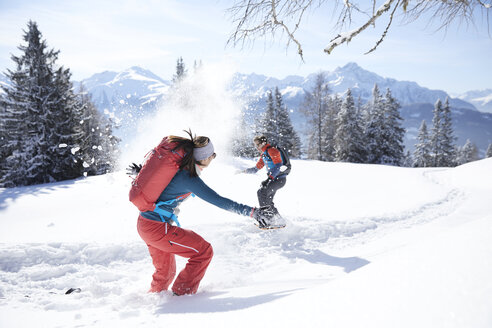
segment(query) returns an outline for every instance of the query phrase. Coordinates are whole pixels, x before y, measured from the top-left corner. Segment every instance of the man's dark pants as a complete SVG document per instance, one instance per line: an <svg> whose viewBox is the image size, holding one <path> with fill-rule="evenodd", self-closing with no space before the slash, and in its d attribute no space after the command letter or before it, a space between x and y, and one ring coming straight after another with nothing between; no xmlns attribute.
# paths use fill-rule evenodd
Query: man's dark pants
<svg viewBox="0 0 492 328"><path fill-rule="evenodd" d="M286 182L286 177L270 180L269 183L259 189L257 193L259 203L260 207L266 206L270 206L277 212L273 202L273 199L277 191L278 190L285 186Z"/></svg>

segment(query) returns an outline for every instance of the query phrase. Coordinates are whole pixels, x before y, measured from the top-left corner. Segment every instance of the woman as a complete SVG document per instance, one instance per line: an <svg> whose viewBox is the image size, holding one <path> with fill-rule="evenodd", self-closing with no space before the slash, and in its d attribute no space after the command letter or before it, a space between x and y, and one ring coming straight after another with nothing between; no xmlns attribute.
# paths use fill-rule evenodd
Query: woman
<svg viewBox="0 0 492 328"><path fill-rule="evenodd" d="M213 256L212 246L199 235L192 231L180 227L177 217L179 205L192 194L197 196L210 203L226 210L247 216L254 217L257 221L262 222L261 210L237 203L229 199L222 197L206 185L199 176L201 171L210 165L216 156L213 145L209 138L203 136L193 137L191 131L187 131L189 138L173 136L168 137L169 141L176 144L174 151L183 150L184 154L177 173L163 191L156 202L158 210L144 212L140 213L137 226L138 232L147 245L154 265L155 271L149 292L160 292L167 289L173 281L176 273L175 254L189 259L185 267L178 275L172 286L173 295L193 294L197 292L198 287Z"/></svg>

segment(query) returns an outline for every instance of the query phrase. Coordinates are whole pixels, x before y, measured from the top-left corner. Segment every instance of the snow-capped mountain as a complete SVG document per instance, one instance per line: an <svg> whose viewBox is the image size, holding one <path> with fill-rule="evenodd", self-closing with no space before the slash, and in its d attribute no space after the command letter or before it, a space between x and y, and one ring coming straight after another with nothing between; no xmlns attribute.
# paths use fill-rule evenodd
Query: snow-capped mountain
<svg viewBox="0 0 492 328"><path fill-rule="evenodd" d="M148 70L147 70L135 66L118 73L109 71L96 74L90 78L82 81L83 86L92 94L94 102L99 105L103 105L101 109L111 109L103 107L113 103L120 104L139 104L142 108L153 103L160 97L167 92L170 83L165 81Z"/></svg>
<svg viewBox="0 0 492 328"><path fill-rule="evenodd" d="M132 115L147 111L153 108L158 100L167 93L170 83L162 79L150 71L135 66L120 72L106 71L95 75L78 83L74 83L77 88L81 85L92 95L93 101L99 109L106 112L129 115Z"/></svg>
<svg viewBox="0 0 492 328"><path fill-rule="evenodd" d="M86 89L90 92L97 107L103 110L119 114L128 112L129 108L132 115L136 114L140 111L149 109L168 92L170 82L162 79L149 71L138 67L133 67L122 72L105 72L96 74L82 82ZM377 83L382 93L387 87L391 90L394 97L399 100L401 105L408 105L416 103L429 103L433 104L439 99L443 100L449 96L451 106L455 108L464 108L476 110L473 105L459 98L452 98L445 92L441 90L432 90L419 86L416 82L399 81L381 76L363 69L355 63L349 63L332 71L325 71L324 73L333 93L343 95L350 87L355 98L360 97L363 103L371 98L373 86ZM316 74L311 74L307 77L295 76L287 76L284 80L253 73L249 74L236 73L232 80L230 88L237 94L249 99L253 102L263 99L268 91L278 87L281 92L288 107L296 109L300 106L307 91L311 90L315 84Z"/></svg>
<svg viewBox="0 0 492 328"><path fill-rule="evenodd" d="M488 107L492 113L492 90L471 91L454 99L444 91L425 88L414 82L402 81L382 77L375 73L365 70L355 63L349 63L344 66L324 73L332 92L342 96L350 87L356 99L360 96L362 103L371 99L374 84L378 84L382 93L388 87L402 106L402 115L404 119L404 126L407 130L406 147L412 151L421 121L425 119L428 125L431 125L433 104L439 99L443 100L448 96L452 108L457 140L457 145L462 145L470 138L483 153L492 140L492 114L477 111L476 105L483 112ZM137 67L132 67L121 72L104 71L74 84L77 89L82 85L90 93L97 108L112 118L121 127L114 132L121 138L131 137L139 118L153 112L160 101L164 101L169 92L171 82L163 79L148 70ZM307 76L290 76L280 79L258 74L247 74L235 73L228 88L236 95L248 100L250 107L259 111L263 110L267 92L278 87L284 98L284 102L290 110L293 125L301 135L305 134L305 119L299 109L306 93L314 87L316 72ZM0 73L0 83L8 83L7 79Z"/></svg>
<svg viewBox="0 0 492 328"><path fill-rule="evenodd" d="M484 90L479 90L469 91L463 94L458 96L458 98L473 104L478 110L483 112L492 113L492 89L486 89Z"/></svg>
<svg viewBox="0 0 492 328"><path fill-rule="evenodd" d="M163 96L167 94L170 83L162 79L150 71L135 66L120 72L107 71L96 74L78 83L74 83L75 89L80 89L81 86L91 94L94 103L98 109L113 119L119 127L114 133L125 140L124 137L131 134L140 118L152 112Z"/></svg>
<svg viewBox="0 0 492 328"><path fill-rule="evenodd" d="M334 71L324 71L325 78L328 82L332 93L338 94L341 96L350 88L356 100L359 96L364 103L371 98L374 85L377 84L383 94L388 87L391 90L392 94L403 106L416 103L429 103L433 104L439 99L443 100L449 97L451 106L455 108L464 108L476 110L474 106L468 102L458 98L453 98L444 91L440 90L432 90L419 86L416 82L400 81L390 78L384 78L372 72L365 70L355 63L349 63L344 66L336 68ZM294 107L298 107L302 102L306 91L310 91L314 86L317 73L313 73L304 78L299 76L289 76L281 80L260 75L252 74L248 75L240 74L234 81L238 88L242 89L257 97L263 97L267 91L273 88L278 87L284 97L285 101Z"/></svg>

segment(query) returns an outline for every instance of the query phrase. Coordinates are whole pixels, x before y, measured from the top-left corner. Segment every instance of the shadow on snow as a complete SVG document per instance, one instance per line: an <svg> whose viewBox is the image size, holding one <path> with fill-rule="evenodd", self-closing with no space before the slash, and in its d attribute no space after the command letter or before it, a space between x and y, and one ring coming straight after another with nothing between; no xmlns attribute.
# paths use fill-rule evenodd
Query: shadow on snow
<svg viewBox="0 0 492 328"><path fill-rule="evenodd" d="M154 313L157 315L171 313L207 313L226 312L245 309L264 304L290 295L298 289L293 290L289 290L248 297L218 297L225 292L211 292L199 293L192 296L183 296L177 297L173 296L169 301L159 306Z"/></svg>

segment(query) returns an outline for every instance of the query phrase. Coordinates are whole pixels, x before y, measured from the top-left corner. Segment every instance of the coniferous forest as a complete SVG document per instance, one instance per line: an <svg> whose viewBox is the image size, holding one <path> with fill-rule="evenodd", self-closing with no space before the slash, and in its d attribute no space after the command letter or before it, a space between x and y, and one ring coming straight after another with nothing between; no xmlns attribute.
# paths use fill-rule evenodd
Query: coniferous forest
<svg viewBox="0 0 492 328"><path fill-rule="evenodd" d="M282 96L277 88L268 92L264 112L256 125L250 129L256 134L263 134L274 143L283 147L295 158L303 158L326 161L378 164L413 167L450 167L463 164L478 159L478 149L469 139L463 147L456 146L448 98L435 103L431 128L427 128L427 122L423 121L419 133L413 154L405 150L403 141L406 132L402 125L403 120L400 114L400 105L388 89L382 92L376 84L373 89L372 98L369 102L362 104L360 99L354 99L349 88L342 97L331 93L325 76L321 73L317 75L314 87L308 91L300 109L304 115L308 126L307 144L302 147L299 136L292 126L289 116L289 111L283 104ZM255 150L248 147L251 134L234 141L235 154L243 156L255 156ZM486 156L490 157L490 145Z"/></svg>
<svg viewBox="0 0 492 328"><path fill-rule="evenodd" d="M72 179L83 176L103 174L112 171L118 151L118 139L112 135L113 127L112 122L98 112L87 93L83 89L76 92L72 86L70 69L57 65L59 51L49 49L36 23L30 20L23 36L24 43L18 47L20 54L11 56L16 68L5 73L11 84L2 88L4 92L0 100L0 186L4 187L23 186Z"/></svg>
<svg viewBox="0 0 492 328"><path fill-rule="evenodd" d="M0 187L23 186L72 179L83 176L104 174L113 170L118 156L118 138L113 135L113 122L97 109L83 85L76 91L72 85L70 69L57 65L59 51L49 48L35 22L29 21L24 32L23 43L18 47L20 54L11 56L16 67L5 74L10 83L2 87L3 92L0 96ZM413 153L405 151L403 141L406 131L402 126L401 107L389 89L382 91L374 84L371 101L364 103L354 98L349 88L342 96L332 92L323 73L319 73L312 89L306 91L305 99L298 109L303 115L308 127L306 135L299 135L305 131L295 131L289 114L293 109L287 107L277 86L267 92L265 106L254 118L253 123L243 120L232 142L233 155L251 157L258 156L252 144L253 135L265 135L271 143L284 149L291 157L328 161L379 164L415 167L449 167L463 164L478 159L478 149L469 139L462 148L455 144L449 99L439 100L435 103L432 122L422 121ZM186 76L187 71L183 59L178 58L173 83L177 83ZM488 147L486 157L492 156L492 146Z"/></svg>

